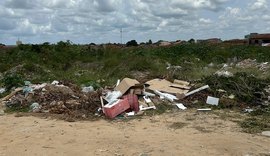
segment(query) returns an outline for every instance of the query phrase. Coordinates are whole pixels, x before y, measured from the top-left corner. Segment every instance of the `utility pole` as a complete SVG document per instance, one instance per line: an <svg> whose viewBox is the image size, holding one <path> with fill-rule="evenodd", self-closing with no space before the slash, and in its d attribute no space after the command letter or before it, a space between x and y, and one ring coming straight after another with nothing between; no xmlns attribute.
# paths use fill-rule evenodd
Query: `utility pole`
<svg viewBox="0 0 270 156"><path fill-rule="evenodd" d="M120 32L121 46L123 44L122 41L122 35L123 31L121 27Z"/></svg>

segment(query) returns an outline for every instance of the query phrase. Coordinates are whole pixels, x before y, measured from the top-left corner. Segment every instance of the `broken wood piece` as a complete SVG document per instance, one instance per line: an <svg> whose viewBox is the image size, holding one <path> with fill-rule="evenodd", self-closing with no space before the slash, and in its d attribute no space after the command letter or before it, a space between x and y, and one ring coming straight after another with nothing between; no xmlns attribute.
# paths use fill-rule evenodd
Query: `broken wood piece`
<svg viewBox="0 0 270 156"><path fill-rule="evenodd" d="M16 88L15 90L8 95L1 99L0 101L4 101L8 100L18 92L23 90L23 88Z"/></svg>

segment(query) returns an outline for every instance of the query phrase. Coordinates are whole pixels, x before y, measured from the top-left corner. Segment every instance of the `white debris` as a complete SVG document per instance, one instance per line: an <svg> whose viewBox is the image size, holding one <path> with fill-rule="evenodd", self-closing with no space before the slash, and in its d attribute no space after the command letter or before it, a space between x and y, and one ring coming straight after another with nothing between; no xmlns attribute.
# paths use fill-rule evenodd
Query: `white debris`
<svg viewBox="0 0 270 156"><path fill-rule="evenodd" d="M84 87L82 88L82 92L87 93L95 91L93 90L95 89L91 86L87 86L89 87Z"/></svg>
<svg viewBox="0 0 270 156"><path fill-rule="evenodd" d="M270 137L270 131L263 131L262 134L264 136Z"/></svg>
<svg viewBox="0 0 270 156"><path fill-rule="evenodd" d="M148 97L155 97L155 94L150 93L145 91L143 91L143 95L147 96Z"/></svg>
<svg viewBox="0 0 270 156"><path fill-rule="evenodd" d="M104 98L107 102L111 103L110 102L114 101L123 95L122 94L120 91L114 91L112 92L108 92L105 98Z"/></svg>
<svg viewBox="0 0 270 156"><path fill-rule="evenodd" d="M219 102L219 98L215 98L215 97L208 96L207 99L206 103L212 105L216 105L217 106Z"/></svg>
<svg viewBox="0 0 270 156"><path fill-rule="evenodd" d="M55 80L50 84L54 85L58 85L59 83L59 81Z"/></svg>
<svg viewBox="0 0 270 156"><path fill-rule="evenodd" d="M116 85L117 87L119 85L121 80L119 79L118 78Z"/></svg>
<svg viewBox="0 0 270 156"><path fill-rule="evenodd" d="M163 97L168 100L172 102L175 100L177 100L179 99L175 96L171 94L165 93L163 93L157 90L153 91L160 96L162 100L162 96Z"/></svg>
<svg viewBox="0 0 270 156"><path fill-rule="evenodd" d="M0 88L0 94L4 93L6 90L5 88Z"/></svg>
<svg viewBox="0 0 270 156"><path fill-rule="evenodd" d="M156 107L155 106L147 107L143 107L141 104L139 107L141 112L142 111L152 109L156 109Z"/></svg>
<svg viewBox="0 0 270 156"><path fill-rule="evenodd" d="M146 102L147 103L151 103L152 102L150 98L145 96L143 96L143 97Z"/></svg>
<svg viewBox="0 0 270 156"><path fill-rule="evenodd" d="M203 86L199 88L185 94L185 96L188 96L198 92L205 89L209 88L209 85L204 85L206 86Z"/></svg>
<svg viewBox="0 0 270 156"><path fill-rule="evenodd" d="M204 108L202 109L197 109L197 111L211 111L211 108Z"/></svg>
<svg viewBox="0 0 270 156"><path fill-rule="evenodd" d="M179 109L186 110L188 108L186 107L181 103L177 103L179 104L175 104Z"/></svg>
<svg viewBox="0 0 270 156"><path fill-rule="evenodd" d="M32 103L30 107L31 111L34 112L39 112L41 108L41 106L37 103Z"/></svg>
<svg viewBox="0 0 270 156"><path fill-rule="evenodd" d="M233 77L233 73L232 73L228 71L220 70L222 71L217 71L215 74L215 75L220 76L229 77Z"/></svg>
<svg viewBox="0 0 270 156"><path fill-rule="evenodd" d="M134 116L135 114L135 112L133 111L125 114L128 116Z"/></svg>

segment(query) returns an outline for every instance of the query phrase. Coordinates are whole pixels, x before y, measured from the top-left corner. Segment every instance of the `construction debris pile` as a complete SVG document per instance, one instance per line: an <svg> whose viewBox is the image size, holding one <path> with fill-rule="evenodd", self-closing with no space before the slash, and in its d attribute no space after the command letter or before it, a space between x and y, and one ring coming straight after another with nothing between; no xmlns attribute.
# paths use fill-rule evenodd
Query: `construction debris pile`
<svg viewBox="0 0 270 156"><path fill-rule="evenodd" d="M16 89L8 95L0 100L1 105L5 105L8 109L24 108L28 108L28 111L36 113L59 114L63 114L73 118L78 118L85 119L104 115L108 118L112 119L118 116L131 116L143 114L145 111L158 109L159 104L165 104L184 111L187 107L202 106L197 103L202 103L207 106L196 110L200 111L207 111L211 110L211 106L218 106L225 98L226 102L231 104L234 102L233 98L245 98L246 102L250 102L262 104L269 104L270 98L270 93L269 86L262 92L257 92L266 84L257 82L256 78L245 75L236 75L236 77L230 77L213 75L204 80L204 84L209 84L200 87L189 83L190 82L175 79L173 82L163 79L156 79L150 80L144 83L141 83L135 79L125 78L121 81L119 79L114 87L107 87L96 90L91 86L81 88L71 83L54 81L50 84L45 83L41 84L32 84L28 81L25 81L25 86ZM211 92L207 89L211 86ZM247 84L242 86L241 83Z"/></svg>
<svg viewBox="0 0 270 156"><path fill-rule="evenodd" d="M179 100L208 88L208 85L202 87L189 92L191 86L189 82L178 80L171 82L164 79L154 79L142 84L134 79L126 78L121 81L119 80L114 88L106 89L108 88L96 90L91 86L81 88L71 83L69 83L54 81L50 84L45 83L41 84L32 84L28 81L25 81L25 87L17 88L8 95L0 100L1 105L5 105L8 109L18 109L26 108L29 112L53 114L62 114L67 115L73 118L90 118L94 116L99 116L104 114L107 117L112 119L120 115L131 116L138 114L142 114L146 111L152 109L157 109L157 105L164 102L169 105L175 105L175 107L184 110L186 108Z"/></svg>

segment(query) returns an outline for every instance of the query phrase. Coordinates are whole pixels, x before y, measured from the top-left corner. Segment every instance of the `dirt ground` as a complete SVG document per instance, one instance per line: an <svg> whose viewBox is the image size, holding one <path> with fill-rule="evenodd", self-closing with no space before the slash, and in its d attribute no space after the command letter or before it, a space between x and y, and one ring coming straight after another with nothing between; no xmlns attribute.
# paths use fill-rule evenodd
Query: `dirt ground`
<svg viewBox="0 0 270 156"><path fill-rule="evenodd" d="M16 117L12 114L8 115L0 116L0 156L8 156L21 155L30 156L35 155L54 156L72 156L76 155L81 156L85 155L114 156L153 156L196 155L242 155L246 156L257 155L270 155L270 138L264 137L257 134L249 134L241 132L241 128L234 122L220 115L209 113L197 113L193 111L177 112L155 116L145 116L130 120L119 120L109 121L105 120L69 122L50 118L44 118L29 116L25 117ZM235 120L240 117L236 116Z"/></svg>

